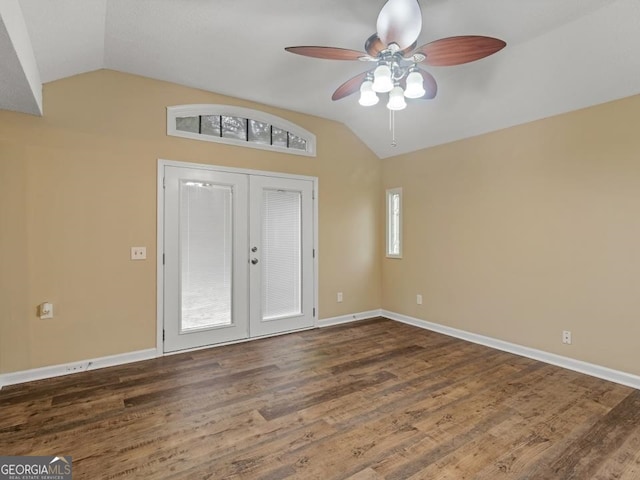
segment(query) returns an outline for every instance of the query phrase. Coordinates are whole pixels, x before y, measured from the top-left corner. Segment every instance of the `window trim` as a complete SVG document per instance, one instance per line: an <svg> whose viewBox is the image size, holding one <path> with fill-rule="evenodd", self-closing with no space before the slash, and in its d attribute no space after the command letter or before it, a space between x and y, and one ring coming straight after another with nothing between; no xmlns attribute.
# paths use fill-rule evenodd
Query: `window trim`
<svg viewBox="0 0 640 480"><path fill-rule="evenodd" d="M403 202L403 196L402 187L397 187L395 188L387 189L385 198L386 200L386 231L385 240L386 238L385 252L387 258L395 258L402 259L402 246L403 240L402 232ZM399 204L397 232L398 236L398 253L390 253L392 231L391 224L391 217L392 213L391 208L391 200L395 195L399 195Z"/></svg>
<svg viewBox="0 0 640 480"><path fill-rule="evenodd" d="M312 157L316 157L316 136L307 130L289 121L277 116L257 110L230 105L216 104L192 104L188 105L167 106L167 135L179 137L258 149ZM234 116L270 124L274 127L284 130L306 140L306 150L302 150L272 145L262 144L236 139L182 131L176 129L176 118L192 116L206 116L209 115Z"/></svg>

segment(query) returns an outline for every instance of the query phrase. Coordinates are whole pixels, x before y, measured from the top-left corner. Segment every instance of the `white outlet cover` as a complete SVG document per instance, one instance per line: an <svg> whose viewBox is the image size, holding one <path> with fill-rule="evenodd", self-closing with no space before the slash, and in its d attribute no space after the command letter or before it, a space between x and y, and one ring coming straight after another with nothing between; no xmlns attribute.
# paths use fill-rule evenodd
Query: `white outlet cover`
<svg viewBox="0 0 640 480"><path fill-rule="evenodd" d="M48 319L53 318L53 304L52 304L48 302L45 302L39 305L39 317L42 319Z"/></svg>
<svg viewBox="0 0 640 480"><path fill-rule="evenodd" d="M131 260L144 260L147 258L146 255L146 247L142 246L143 247L131 247Z"/></svg>

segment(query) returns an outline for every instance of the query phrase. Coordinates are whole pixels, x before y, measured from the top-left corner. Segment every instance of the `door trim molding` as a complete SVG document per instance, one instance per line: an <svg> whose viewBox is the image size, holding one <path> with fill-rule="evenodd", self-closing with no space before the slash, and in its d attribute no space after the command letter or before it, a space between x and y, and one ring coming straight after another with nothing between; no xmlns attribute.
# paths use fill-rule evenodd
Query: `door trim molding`
<svg viewBox="0 0 640 480"><path fill-rule="evenodd" d="M315 310L314 327L318 327L318 319L320 315L318 305L319 284L318 213L318 190L319 181L317 177L276 172L222 166L164 159L158 159L157 164L157 228L156 271L157 282L156 307L156 356L164 356L163 341L164 313L164 278L163 257L165 248L164 241L164 171L167 166L241 174L294 179L310 181L313 183L313 246L315 253L313 260L314 275L313 300L313 306Z"/></svg>

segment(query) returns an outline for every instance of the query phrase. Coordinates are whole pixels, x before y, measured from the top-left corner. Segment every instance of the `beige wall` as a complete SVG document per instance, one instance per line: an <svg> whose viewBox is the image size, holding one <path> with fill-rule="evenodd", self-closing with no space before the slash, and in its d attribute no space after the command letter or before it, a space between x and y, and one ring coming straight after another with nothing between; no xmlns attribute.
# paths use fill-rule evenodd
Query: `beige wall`
<svg viewBox="0 0 640 480"><path fill-rule="evenodd" d="M28 332L25 321L31 315L27 300L27 287L28 283L27 264L26 222L27 210L27 187L26 164L23 160L25 149L20 146L0 143L0 366L8 370L17 370L29 364L29 351Z"/></svg>
<svg viewBox="0 0 640 480"><path fill-rule="evenodd" d="M315 176L319 177L319 310L321 318L380 308L380 206L381 164L374 154L341 124L154 80L103 70L47 84L44 89L44 118L0 110L0 262L0 372L15 371L155 347L156 303L155 247L156 243L156 171L158 158ZM166 136L166 106L195 103L223 103L265 110L302 126L318 136L318 157L310 158ZM55 319L39 320L35 307L44 300L55 303ZM147 245L149 261L129 261L130 246ZM336 304L335 291L344 291L344 303Z"/></svg>
<svg viewBox="0 0 640 480"><path fill-rule="evenodd" d="M383 309L640 375L640 131L640 95L622 100L382 161L384 188L401 186L404 190L404 258L383 260ZM572 330L574 343L568 347L561 344L561 330ZM415 305L418 292L424 296L423 306Z"/></svg>
<svg viewBox="0 0 640 480"><path fill-rule="evenodd" d="M45 85L43 118L0 110L0 372L9 372L155 347L156 166L158 158L316 176L320 178L320 314L322 318L381 308L640 375L639 333L640 286L640 138L635 129L640 113L639 96L390 159L381 162L342 124L113 71L97 71ZM165 106L192 103L224 103L261 109L290 120L317 134L318 157L310 158L169 137L165 133ZM381 187L404 187L404 259L380 261L383 219ZM35 306L45 300L55 303L56 319L38 320ZM128 260L131 245L147 245L149 261L139 263ZM561 346L560 331L566 329L573 331L574 345ZM336 304L335 292L344 291L344 303ZM417 292L425 297L422 307L414 303Z"/></svg>

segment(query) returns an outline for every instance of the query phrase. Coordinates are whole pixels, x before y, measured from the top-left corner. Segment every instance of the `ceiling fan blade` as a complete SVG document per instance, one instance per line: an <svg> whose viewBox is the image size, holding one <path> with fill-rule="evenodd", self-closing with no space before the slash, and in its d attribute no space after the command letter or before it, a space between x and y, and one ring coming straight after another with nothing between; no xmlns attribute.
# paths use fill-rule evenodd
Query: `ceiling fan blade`
<svg viewBox="0 0 640 480"><path fill-rule="evenodd" d="M367 57L366 53L353 50L332 47L314 46L296 46L294 47L285 47L286 51L300 55L317 58L336 60L358 60L363 57Z"/></svg>
<svg viewBox="0 0 640 480"><path fill-rule="evenodd" d="M388 0L381 10L377 20L377 35L385 46L395 42L399 46L401 50L406 48L416 41L421 31L422 25L422 16L420 7L417 0Z"/></svg>
<svg viewBox="0 0 640 480"><path fill-rule="evenodd" d="M428 100L433 99L437 95L437 91L438 87L435 79L430 73L422 69L417 69L423 78L423 86L425 90L425 95L416 99L421 99ZM406 76L400 82L400 86L404 89L406 89Z"/></svg>
<svg viewBox="0 0 640 480"><path fill-rule="evenodd" d="M409 56L407 55L413 52L417 45L417 43L415 40L412 44L400 51L401 54L405 57Z"/></svg>
<svg viewBox="0 0 640 480"><path fill-rule="evenodd" d="M366 40L365 45L365 50L370 56L375 57L377 56L379 52L385 49L385 46L380 39L376 32Z"/></svg>
<svg viewBox="0 0 640 480"><path fill-rule="evenodd" d="M361 85L370 71L366 71L348 80L338 87L335 91L332 96L332 100L339 100L356 92L359 91Z"/></svg>
<svg viewBox="0 0 640 480"><path fill-rule="evenodd" d="M456 36L441 39L431 42L419 48L416 52L424 54L426 57L421 63L433 66L452 66L466 63L481 59L491 55L497 52L506 46L506 42L496 38L481 36Z"/></svg>

